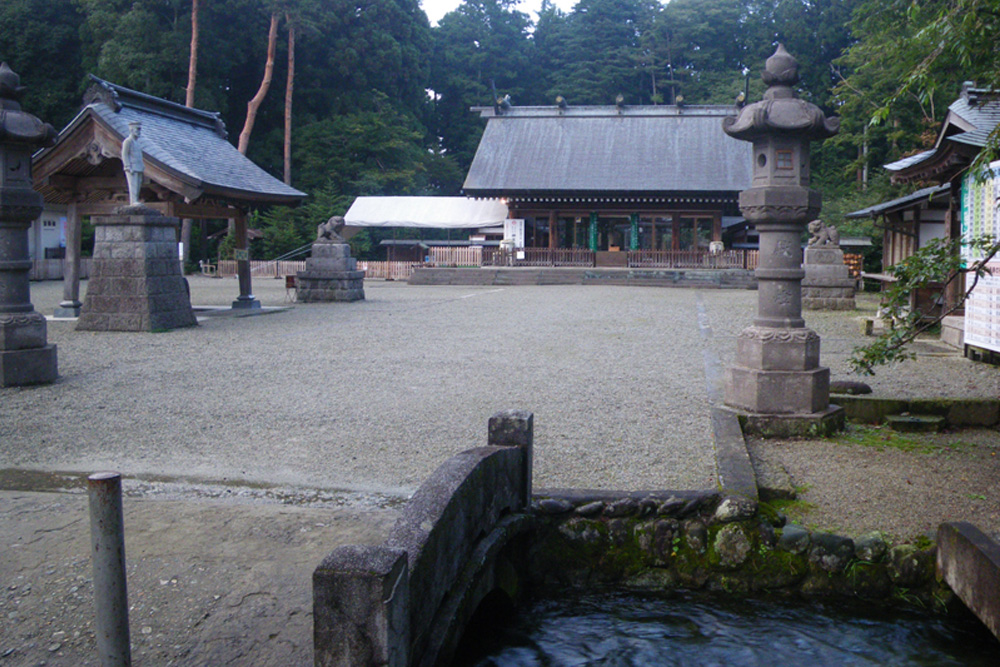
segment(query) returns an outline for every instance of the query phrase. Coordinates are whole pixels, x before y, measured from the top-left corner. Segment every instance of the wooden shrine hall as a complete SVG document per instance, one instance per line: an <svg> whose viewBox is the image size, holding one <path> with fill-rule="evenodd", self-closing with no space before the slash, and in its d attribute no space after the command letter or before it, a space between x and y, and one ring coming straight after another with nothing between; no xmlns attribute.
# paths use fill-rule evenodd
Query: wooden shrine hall
<svg viewBox="0 0 1000 667"><path fill-rule="evenodd" d="M33 158L33 184L47 203L67 205L65 297L61 308L74 307L79 312L79 266L81 223L82 216L107 215L128 202L128 190L121 159L121 143L129 133L129 123L140 122L144 169L141 197L143 205L172 217L195 220L230 220L235 227L240 294L233 307L259 307L251 291L246 221L248 210L269 205L298 205L306 195L273 177L244 156L227 139L227 132L219 113L195 109L129 89L91 76L93 83L85 95L83 109L59 134L56 144L37 153Z"/></svg>
<svg viewBox="0 0 1000 667"><path fill-rule="evenodd" d="M582 251L598 266L623 266L650 263L636 260L637 255L674 252L703 253L721 248L723 222L741 220L738 204L739 192L750 187L752 175L751 145L731 138L722 131L722 119L735 113L733 106L562 106L546 107L475 107L488 122L462 191L469 197L505 199L512 219L524 219L524 246L554 253Z"/></svg>

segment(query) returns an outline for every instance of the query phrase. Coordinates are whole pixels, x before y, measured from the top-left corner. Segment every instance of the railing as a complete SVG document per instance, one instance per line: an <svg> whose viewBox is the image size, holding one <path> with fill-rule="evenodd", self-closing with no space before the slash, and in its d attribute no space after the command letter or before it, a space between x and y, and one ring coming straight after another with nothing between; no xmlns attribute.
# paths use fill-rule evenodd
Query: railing
<svg viewBox="0 0 1000 667"><path fill-rule="evenodd" d="M443 267L477 267L482 266L483 260L483 249L479 247L431 247L429 250L430 264L434 266Z"/></svg>
<svg viewBox="0 0 1000 667"><path fill-rule="evenodd" d="M299 272L305 270L305 261L280 261L250 260L251 276L280 277L287 275L295 275ZM220 260L217 264L217 275L221 277L231 277L237 275L237 260Z"/></svg>
<svg viewBox="0 0 1000 667"><path fill-rule="evenodd" d="M371 279L404 280L408 279L416 267L424 266L421 262L387 261L358 261L357 268L366 272L365 278Z"/></svg>
<svg viewBox="0 0 1000 667"><path fill-rule="evenodd" d="M525 248L512 251L504 249L484 249L482 255L483 259L482 266L511 266L534 267L545 266L594 267L594 254L591 250L577 248L571 249Z"/></svg>
<svg viewBox="0 0 1000 667"><path fill-rule="evenodd" d="M633 268L720 269L736 268L741 269L756 269L758 256L758 250L726 250L719 253L711 253L701 250L637 250L628 252L628 267Z"/></svg>
<svg viewBox="0 0 1000 667"><path fill-rule="evenodd" d="M748 269L755 269L757 265L758 250L727 250L715 254L702 250L636 250L627 252L628 268L725 269L733 268ZM483 249L482 254L482 266L502 266L525 267L558 266L594 267L594 252L584 249L569 249L526 248L513 251L501 249Z"/></svg>

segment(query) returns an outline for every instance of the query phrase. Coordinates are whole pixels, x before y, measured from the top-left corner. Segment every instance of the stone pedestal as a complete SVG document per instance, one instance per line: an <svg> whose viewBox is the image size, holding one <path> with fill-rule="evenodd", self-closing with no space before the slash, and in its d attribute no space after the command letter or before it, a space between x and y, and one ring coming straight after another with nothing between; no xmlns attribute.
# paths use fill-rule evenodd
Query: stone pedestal
<svg viewBox="0 0 1000 667"><path fill-rule="evenodd" d="M182 276L177 252L176 231L179 226L179 220L141 206L122 207L115 215L94 218L95 230L95 245L87 293L77 326L78 330L101 331L161 331L196 325L186 282Z"/></svg>
<svg viewBox="0 0 1000 667"><path fill-rule="evenodd" d="M842 250L836 246L805 248L803 269L805 273L802 283L802 307L808 310L855 310L855 287L845 263Z"/></svg>
<svg viewBox="0 0 1000 667"><path fill-rule="evenodd" d="M347 243L324 240L317 240L312 247L312 256L306 260L306 270L297 274L296 298L300 302L356 301L364 299L363 281L365 272L357 270L357 261L350 256L350 247Z"/></svg>

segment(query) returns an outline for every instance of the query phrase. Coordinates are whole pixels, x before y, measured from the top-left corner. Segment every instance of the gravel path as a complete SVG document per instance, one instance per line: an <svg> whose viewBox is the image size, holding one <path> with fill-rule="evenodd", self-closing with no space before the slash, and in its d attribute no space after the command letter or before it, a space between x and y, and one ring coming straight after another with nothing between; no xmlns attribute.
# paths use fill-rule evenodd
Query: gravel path
<svg viewBox="0 0 1000 667"><path fill-rule="evenodd" d="M704 342L697 325L697 299L722 312L755 293L585 286L518 287L413 287L401 283L368 281L366 301L349 304L300 304L285 312L249 318L205 318L198 328L155 334L75 332L72 321L49 322L49 340L59 346L60 381L49 387L2 390L0 406L0 466L73 471L114 468L129 474L176 475L403 494L411 492L449 455L484 442L488 416L505 408L526 408L536 414L535 484L539 487L644 488L714 488L714 460L705 389ZM229 304L237 291L235 280L191 278L193 304ZM51 312L61 296L60 283L34 283L33 300L39 312ZM284 304L283 281L258 279L253 287L265 306Z"/></svg>

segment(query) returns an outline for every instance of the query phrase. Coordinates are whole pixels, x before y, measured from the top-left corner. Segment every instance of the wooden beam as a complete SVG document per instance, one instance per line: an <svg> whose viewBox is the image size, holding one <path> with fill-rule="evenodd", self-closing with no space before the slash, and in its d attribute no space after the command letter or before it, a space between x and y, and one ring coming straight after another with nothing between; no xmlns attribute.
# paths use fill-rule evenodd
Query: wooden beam
<svg viewBox="0 0 1000 667"><path fill-rule="evenodd" d="M123 191L126 187L126 182L123 174L119 177L99 177L93 176L79 177L56 173L43 180L43 186L50 186L66 192L74 192L84 194L96 191Z"/></svg>
<svg viewBox="0 0 1000 667"><path fill-rule="evenodd" d="M115 213L118 208L128 204L124 201L110 201L106 202L99 202L81 203L77 206L79 215L110 215ZM143 202L143 206L159 211L165 215L169 215L169 204L166 202L157 202L149 203Z"/></svg>
<svg viewBox="0 0 1000 667"><path fill-rule="evenodd" d="M199 219L231 219L240 213L239 209L224 206L193 203L175 202L174 207L176 217Z"/></svg>

